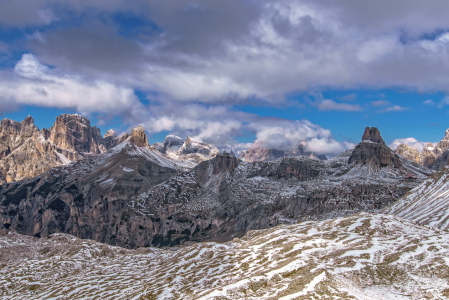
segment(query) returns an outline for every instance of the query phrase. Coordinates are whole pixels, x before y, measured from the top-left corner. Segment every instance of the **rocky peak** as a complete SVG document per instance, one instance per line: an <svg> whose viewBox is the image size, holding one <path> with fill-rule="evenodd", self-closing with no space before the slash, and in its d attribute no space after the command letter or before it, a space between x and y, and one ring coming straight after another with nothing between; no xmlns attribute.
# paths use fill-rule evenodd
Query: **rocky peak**
<svg viewBox="0 0 449 300"><path fill-rule="evenodd" d="M110 129L105 133L104 138L110 137L115 138L117 137L116 132L112 129Z"/></svg>
<svg viewBox="0 0 449 300"><path fill-rule="evenodd" d="M177 154L180 155L196 154L200 154L212 157L214 157L218 155L220 151L215 146L194 140L190 137L188 137L179 149Z"/></svg>
<svg viewBox="0 0 449 300"><path fill-rule="evenodd" d="M348 160L348 164L356 163L362 165L369 164L371 167L378 168L389 166L393 166L397 168L401 166L400 160L398 155L394 153L391 149L386 146L382 138L381 138L379 130L375 127L370 128L366 127L364 134L362 138L362 143L360 143L356 146ZM364 142L369 140L371 143Z"/></svg>
<svg viewBox="0 0 449 300"><path fill-rule="evenodd" d="M138 127L133 128L131 134L131 139L134 144L139 147L144 147L148 145L148 141L147 137L145 133L145 129L141 126L136 126Z"/></svg>
<svg viewBox="0 0 449 300"><path fill-rule="evenodd" d="M366 126L365 131L362 137L362 141L372 141L372 142L381 144L385 145L385 143L382 138L378 129L379 128L373 127L367 127Z"/></svg>
<svg viewBox="0 0 449 300"><path fill-rule="evenodd" d="M221 155L217 155L212 161L213 168L213 172L212 172L214 175L228 171L233 172L238 165L239 161L237 158L233 157L228 153L225 153Z"/></svg>
<svg viewBox="0 0 449 300"><path fill-rule="evenodd" d="M64 114L57 117L54 124L50 129L50 141L55 145L61 148L81 152L90 152L90 146L92 138L92 129L90 125L90 121L88 119L76 114L72 115Z"/></svg>
<svg viewBox="0 0 449 300"><path fill-rule="evenodd" d="M1 121L0 130L2 133L16 135L20 134L21 128L21 123L6 118Z"/></svg>
<svg viewBox="0 0 449 300"><path fill-rule="evenodd" d="M32 116L28 115L30 116L28 116L23 120L21 124L23 125L27 125L34 124L34 120Z"/></svg>
<svg viewBox="0 0 449 300"><path fill-rule="evenodd" d="M178 136L174 135L168 135L163 143L163 146L162 153L167 153L167 151L177 152L182 145L184 144L184 140Z"/></svg>
<svg viewBox="0 0 449 300"><path fill-rule="evenodd" d="M420 163L420 155L417 149L417 148L404 144L400 144L394 152L399 155L412 161L418 164Z"/></svg>

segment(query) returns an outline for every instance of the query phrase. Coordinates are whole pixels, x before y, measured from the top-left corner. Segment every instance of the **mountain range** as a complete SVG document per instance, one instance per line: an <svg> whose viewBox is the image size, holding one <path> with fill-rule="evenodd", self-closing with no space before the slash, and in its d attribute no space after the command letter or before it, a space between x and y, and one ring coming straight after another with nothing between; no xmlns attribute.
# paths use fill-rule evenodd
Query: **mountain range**
<svg viewBox="0 0 449 300"><path fill-rule="evenodd" d="M438 172L387 148L377 127L365 128L361 141L355 148L325 160L307 155L271 157L263 155L258 156L261 161L245 161L201 142L169 135L163 143L149 144L144 128L139 126L118 137L111 129L104 136L82 116L61 115L50 130L38 130L30 116L20 123L9 120L1 122L2 162L8 162L8 169L2 169L5 182L0 187L0 297L7 299L91 299L437 299L447 299L449 295L449 248L447 230L449 226L449 169L443 161L444 150L432 164L433 169L438 159L443 162Z"/></svg>
<svg viewBox="0 0 449 300"><path fill-rule="evenodd" d="M58 232L68 233L80 237L129 248L174 245L189 241L224 241L243 236L248 230L261 229L283 224L289 224L304 220L318 220L349 215L360 211L377 212L395 201L430 175L430 170L397 155L386 146L376 128L367 128L359 145L331 159L323 161L304 157L284 157L268 162L244 162L226 153L218 155L216 150L201 144L170 137L161 145L149 146L143 127L137 127L118 145L103 153L96 155L88 155L83 159L52 169L32 178L0 186L0 222L4 228L39 237ZM218 156L195 165L189 156L199 149L204 149L194 159L212 154ZM415 174L413 179L405 179L410 172Z"/></svg>
<svg viewBox="0 0 449 300"><path fill-rule="evenodd" d="M449 156L449 129L446 130L444 138L434 146L432 143L428 143L420 153L416 147L413 147L406 144L401 144L395 149L395 153L396 153L406 158L419 164L427 167L433 170L437 171L439 170L448 164Z"/></svg>

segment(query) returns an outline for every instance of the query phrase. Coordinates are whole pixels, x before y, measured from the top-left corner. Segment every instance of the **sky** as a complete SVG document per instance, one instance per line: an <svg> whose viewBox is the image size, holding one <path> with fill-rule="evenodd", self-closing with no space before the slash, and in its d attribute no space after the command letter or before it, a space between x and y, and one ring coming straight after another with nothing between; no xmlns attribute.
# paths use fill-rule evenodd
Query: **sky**
<svg viewBox="0 0 449 300"><path fill-rule="evenodd" d="M449 1L391 0L366 1L352 0L229 0L225 1L91 0L1 0L0 5L0 117L21 120L31 114L39 128L50 128L56 117L63 113L77 113L89 118L104 133L111 128L120 133L139 125L145 126L151 144L163 140L167 134L186 136L237 152L247 148L257 139L264 147L288 149L304 140L308 151L333 156L359 143L365 127L378 127L386 143L394 148L401 142L422 149L427 142L435 143L442 139L449 124L449 8Z"/></svg>

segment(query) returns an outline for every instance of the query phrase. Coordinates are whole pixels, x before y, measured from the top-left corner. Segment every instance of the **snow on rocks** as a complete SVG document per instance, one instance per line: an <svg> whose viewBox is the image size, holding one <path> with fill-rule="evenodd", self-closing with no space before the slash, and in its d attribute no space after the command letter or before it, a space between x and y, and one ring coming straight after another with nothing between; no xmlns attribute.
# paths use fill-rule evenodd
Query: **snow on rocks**
<svg viewBox="0 0 449 300"><path fill-rule="evenodd" d="M447 232L430 229L391 215L363 213L339 219L279 226L269 229L248 232L244 237L224 244L210 243L200 243L168 249L144 248L129 250L77 238L64 234L55 234L39 239L12 233L0 236L0 251L2 258L0 269L0 298L5 299L163 299L379 299L422 299L427 298L444 299L449 296L449 236Z"/></svg>
<svg viewBox="0 0 449 300"><path fill-rule="evenodd" d="M449 170L446 166L445 168L431 176L409 192L392 205L383 211L385 213L397 215L423 225L444 230L449 230Z"/></svg>

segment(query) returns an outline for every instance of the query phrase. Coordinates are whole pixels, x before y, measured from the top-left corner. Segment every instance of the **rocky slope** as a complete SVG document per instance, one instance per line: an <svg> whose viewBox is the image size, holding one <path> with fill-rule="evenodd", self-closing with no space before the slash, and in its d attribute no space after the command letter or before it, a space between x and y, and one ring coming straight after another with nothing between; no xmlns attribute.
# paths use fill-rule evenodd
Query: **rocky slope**
<svg viewBox="0 0 449 300"><path fill-rule="evenodd" d="M426 180L403 196L402 198L383 211L385 213L397 215L415 222L419 222L419 224L424 225L443 230L449 230L449 169L445 167L438 172L433 174Z"/></svg>
<svg viewBox="0 0 449 300"><path fill-rule="evenodd" d="M152 145L154 149L162 153L168 157L176 160L189 162L197 164L203 161L209 160L217 156L220 152L215 146L197 141L194 140L189 137L185 140L184 140L177 136L173 135L168 135L163 143L156 143Z"/></svg>
<svg viewBox="0 0 449 300"><path fill-rule="evenodd" d="M12 233L0 237L0 298L5 299L209 299L378 299L447 299L449 295L449 234L444 231L433 230L393 216L364 214L318 222L305 222L293 225L282 225L269 229L248 232L244 237L224 244L202 243L169 249L141 248L134 251L98 243L90 240L81 240L65 234L56 234L40 239Z"/></svg>
<svg viewBox="0 0 449 300"><path fill-rule="evenodd" d="M33 118L29 116L20 123L7 119L2 119L0 127L0 184L30 178L40 174L48 170L53 167L59 166L85 157L91 154L97 154L102 153L115 146L119 141L112 129L108 133L103 139L99 129L94 126L91 127L88 119L78 115L70 115L64 114L57 117L53 126L48 130L44 128L40 131L34 124Z"/></svg>
<svg viewBox="0 0 449 300"><path fill-rule="evenodd" d="M61 232L129 248L174 245L187 241L223 241L242 236L249 230L271 227L283 223L292 223L303 220L317 220L347 215L361 211L375 212L389 205L431 174L429 170L398 156L382 143L365 140L354 149L326 161L297 157L280 158L272 162L243 162L225 153L192 168L192 162L171 159L150 147L140 147L135 143L145 139L137 130L133 130L134 135L118 146L100 155L49 171L33 179L0 187L0 223L4 228L35 236L43 236L56 232ZM413 179L406 179L406 174L413 172L417 176Z"/></svg>
<svg viewBox="0 0 449 300"><path fill-rule="evenodd" d="M248 150L244 151L239 155L239 159L249 162L264 161L273 161L279 158L287 156L306 157L312 159L316 159L325 160L328 158L323 155L316 155L312 152L306 150L306 142L303 142L291 149L287 150L281 150L273 148L264 148L263 145L264 143L261 141L256 141Z"/></svg>

